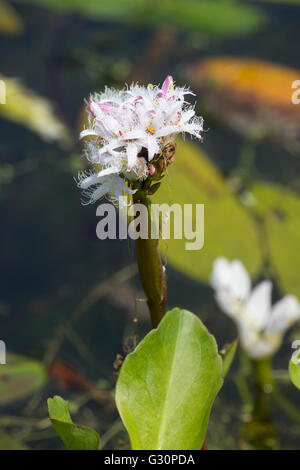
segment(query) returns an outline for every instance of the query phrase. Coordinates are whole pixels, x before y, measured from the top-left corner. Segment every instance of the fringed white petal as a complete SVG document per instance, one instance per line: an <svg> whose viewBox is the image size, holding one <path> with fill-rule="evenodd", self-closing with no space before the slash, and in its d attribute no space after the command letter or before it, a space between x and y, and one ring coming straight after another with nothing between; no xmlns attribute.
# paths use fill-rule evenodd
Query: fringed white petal
<svg viewBox="0 0 300 470"><path fill-rule="evenodd" d="M80 137L79 135L80 140L86 137L91 136L97 137L98 136L97 132L93 129L84 129L84 130L80 132Z"/></svg>

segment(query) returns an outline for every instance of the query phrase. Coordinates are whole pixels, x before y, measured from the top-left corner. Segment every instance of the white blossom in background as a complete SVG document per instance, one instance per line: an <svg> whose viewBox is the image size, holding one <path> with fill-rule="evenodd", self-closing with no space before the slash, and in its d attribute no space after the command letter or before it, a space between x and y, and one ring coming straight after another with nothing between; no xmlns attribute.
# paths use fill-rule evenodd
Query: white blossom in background
<svg viewBox="0 0 300 470"><path fill-rule="evenodd" d="M85 155L90 162L99 167L94 175L88 174L86 180L81 173L77 186L85 190L88 184L88 192L84 191L86 201L93 202L105 195L115 200L114 188L124 188L124 181L130 182L133 188L135 181L142 181L155 172L155 168L149 163L170 143L174 142L178 133L187 133L198 139L202 139L200 134L203 129L203 119L195 115L194 106L186 101L186 95L194 95L190 90L184 87L175 87L172 77L168 76L161 87L150 84L146 87L134 84L127 88L120 90L105 88L105 92L92 94L88 102L89 112L89 127L83 130L80 135L80 139L87 138L85 149ZM109 187L110 191L105 190Z"/></svg>
<svg viewBox="0 0 300 470"><path fill-rule="evenodd" d="M296 297L289 294L272 306L271 303L272 283L268 280L263 281L253 288L251 286L251 281L248 273L243 265L238 259L231 262L222 257L215 260L212 274L210 282L215 291L215 298L221 309L235 321L237 326L241 343L244 348L253 359L261 359L273 355L281 345L283 335L288 328L300 318L300 306Z"/></svg>

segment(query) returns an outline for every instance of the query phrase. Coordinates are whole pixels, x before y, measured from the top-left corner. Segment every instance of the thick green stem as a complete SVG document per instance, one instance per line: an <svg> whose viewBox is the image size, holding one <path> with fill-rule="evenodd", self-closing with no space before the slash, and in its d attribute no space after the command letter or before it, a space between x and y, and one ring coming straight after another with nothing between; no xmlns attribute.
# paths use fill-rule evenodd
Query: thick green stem
<svg viewBox="0 0 300 470"><path fill-rule="evenodd" d="M270 358L259 360L252 360L251 363L254 381L255 391L251 418L247 423L244 428L243 436L244 440L244 448L261 449L273 449L278 447L275 429L270 418L270 400L274 387L274 381L272 376L271 363Z"/></svg>
<svg viewBox="0 0 300 470"><path fill-rule="evenodd" d="M153 327L156 328L165 313L166 305L166 280L162 264L158 246L158 239L151 239L151 203L146 194L140 191L133 195L133 199L134 203L143 204L147 210L147 220L143 221L148 226L148 237L145 239L139 237L136 241L136 251L138 267L141 281L146 295L151 317Z"/></svg>
<svg viewBox="0 0 300 470"><path fill-rule="evenodd" d="M274 387L274 381L272 376L271 363L270 358L266 358L259 360L253 360L252 365L256 391L253 414L254 418L260 420L269 420L269 397Z"/></svg>
<svg viewBox="0 0 300 470"><path fill-rule="evenodd" d="M259 390L261 389L266 390L266 386L269 389L274 386L274 381L272 375L271 362L270 358L264 358L266 359L256 360L252 360L252 365L255 382L256 386Z"/></svg>

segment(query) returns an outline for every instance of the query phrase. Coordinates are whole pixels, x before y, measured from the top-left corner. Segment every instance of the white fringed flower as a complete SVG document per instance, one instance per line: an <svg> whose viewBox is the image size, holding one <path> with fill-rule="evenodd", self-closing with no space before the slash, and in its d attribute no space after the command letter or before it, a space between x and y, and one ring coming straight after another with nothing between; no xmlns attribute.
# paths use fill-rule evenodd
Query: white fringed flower
<svg viewBox="0 0 300 470"><path fill-rule="evenodd" d="M79 174L77 182L78 186L83 190L83 198L82 203L87 204L95 202L105 196L115 205L126 206L127 202L125 194L133 194L137 191L129 189L122 178L116 175L111 174L108 176L95 173L87 173L83 172Z"/></svg>
<svg viewBox="0 0 300 470"><path fill-rule="evenodd" d="M231 317L236 322L238 329L241 343L244 348L253 359L259 359L273 355L281 345L283 335L288 328L300 318L300 306L296 298L290 294L286 296L272 307L271 302L272 283L267 280L263 281L251 290L251 280L244 266L238 259L231 262L224 258L217 258L214 263L211 279L211 284L215 291L217 301L221 309Z"/></svg>
<svg viewBox="0 0 300 470"><path fill-rule="evenodd" d="M148 164L151 160L162 152L166 145L174 141L178 133L188 133L196 138L201 139L200 133L203 129L203 122L202 118L195 116L194 106L185 101L185 96L193 93L185 88L175 87L171 76L167 76L161 88L150 84L146 88L133 83L129 88L118 90L106 88L104 92L92 94L88 103L90 127L81 131L80 138L90 138L86 143L85 152L86 157L94 164L98 164L100 168L97 173L99 177L114 175L120 175L126 182L142 181L149 176ZM150 176L152 176L153 167L150 169ZM97 199L94 195L91 202ZM103 184L101 179L97 184ZM98 197L103 191L99 190Z"/></svg>

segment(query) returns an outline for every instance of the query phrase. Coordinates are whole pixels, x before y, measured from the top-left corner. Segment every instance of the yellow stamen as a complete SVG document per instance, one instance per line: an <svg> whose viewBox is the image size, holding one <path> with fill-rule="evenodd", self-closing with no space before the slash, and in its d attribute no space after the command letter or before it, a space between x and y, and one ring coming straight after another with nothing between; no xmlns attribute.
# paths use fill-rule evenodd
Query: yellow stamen
<svg viewBox="0 0 300 470"><path fill-rule="evenodd" d="M151 134L154 134L155 133L155 129L151 126L150 128L150 126L145 129Z"/></svg>

